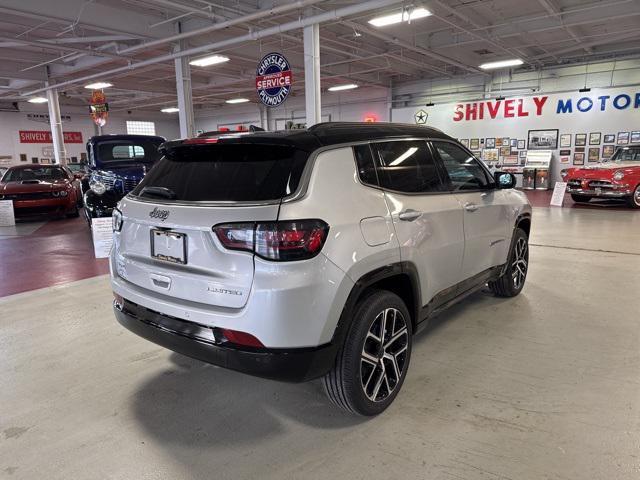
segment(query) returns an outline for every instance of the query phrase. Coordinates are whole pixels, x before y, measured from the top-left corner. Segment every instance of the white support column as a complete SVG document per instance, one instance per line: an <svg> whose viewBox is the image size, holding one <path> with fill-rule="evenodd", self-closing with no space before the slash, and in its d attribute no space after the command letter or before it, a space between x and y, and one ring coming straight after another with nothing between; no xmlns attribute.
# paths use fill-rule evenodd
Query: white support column
<svg viewBox="0 0 640 480"><path fill-rule="evenodd" d="M319 32L319 24L314 24L303 28L304 51L305 89L306 123L307 128L317 123L321 123L321 97L320 74L320 55Z"/></svg>
<svg viewBox="0 0 640 480"><path fill-rule="evenodd" d="M58 93L56 89L52 89L47 91L48 108L54 151L55 162L61 165L65 165L67 156L64 140L60 110L58 97Z"/></svg>
<svg viewBox="0 0 640 480"><path fill-rule="evenodd" d="M195 133L191 78L190 66L188 62L188 57L175 58L176 89L177 91L177 106L179 109L179 117L180 135L182 138L193 137ZM185 46L181 43L176 49L177 52ZM178 33L181 33L180 23L178 23Z"/></svg>

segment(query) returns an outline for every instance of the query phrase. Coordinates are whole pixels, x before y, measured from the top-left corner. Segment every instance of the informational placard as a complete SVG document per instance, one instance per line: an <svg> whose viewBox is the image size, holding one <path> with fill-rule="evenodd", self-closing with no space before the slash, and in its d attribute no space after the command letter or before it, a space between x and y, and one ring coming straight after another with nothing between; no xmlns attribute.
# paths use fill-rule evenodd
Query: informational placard
<svg viewBox="0 0 640 480"><path fill-rule="evenodd" d="M551 206L557 206L562 207L566 191L567 186L567 182L556 182L550 203Z"/></svg>
<svg viewBox="0 0 640 480"><path fill-rule="evenodd" d="M279 53L273 52L264 56L258 65L256 72L256 89L261 102L268 107L276 107L282 104L288 96L291 90L293 78L290 65L285 57Z"/></svg>
<svg viewBox="0 0 640 480"><path fill-rule="evenodd" d="M98 258L108 258L113 242L112 217L104 217L102 218L96 218L92 219L92 233L95 257Z"/></svg>
<svg viewBox="0 0 640 480"><path fill-rule="evenodd" d="M0 226L15 226L15 218L13 204L13 200L0 200Z"/></svg>

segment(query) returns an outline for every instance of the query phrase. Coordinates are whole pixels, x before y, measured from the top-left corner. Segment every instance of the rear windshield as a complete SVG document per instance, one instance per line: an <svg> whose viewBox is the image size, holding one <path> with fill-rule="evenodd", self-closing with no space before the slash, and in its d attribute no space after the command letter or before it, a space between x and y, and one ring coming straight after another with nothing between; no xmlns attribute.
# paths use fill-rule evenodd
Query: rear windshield
<svg viewBox="0 0 640 480"><path fill-rule="evenodd" d="M155 162L160 156L158 149L161 143L159 140L153 140L138 139L134 140L123 140L103 141L96 144L98 160L101 162L129 162L133 161L140 162Z"/></svg>
<svg viewBox="0 0 640 480"><path fill-rule="evenodd" d="M297 188L309 153L292 147L275 145L242 144L218 145L179 146L169 157L163 157L150 171L132 194L137 196L178 201L263 201L276 200L293 193Z"/></svg>

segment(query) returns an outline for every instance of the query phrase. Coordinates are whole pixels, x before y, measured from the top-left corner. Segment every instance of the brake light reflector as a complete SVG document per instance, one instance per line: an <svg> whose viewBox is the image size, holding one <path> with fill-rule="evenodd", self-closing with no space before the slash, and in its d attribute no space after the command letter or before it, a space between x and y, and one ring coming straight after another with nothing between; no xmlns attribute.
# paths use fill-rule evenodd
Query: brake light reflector
<svg viewBox="0 0 640 480"><path fill-rule="evenodd" d="M223 335L230 343L241 346L245 346L259 348L264 348L264 344L258 339L254 336L248 333L244 332L227 329L220 329Z"/></svg>
<svg viewBox="0 0 640 480"><path fill-rule="evenodd" d="M257 223L253 224L241 223L222 224L214 227L213 229L221 243L226 248L232 250L243 250L252 252L262 258L277 261L289 261L310 259L317 255L321 250L327 237L329 226L321 220L312 219L290 221Z"/></svg>

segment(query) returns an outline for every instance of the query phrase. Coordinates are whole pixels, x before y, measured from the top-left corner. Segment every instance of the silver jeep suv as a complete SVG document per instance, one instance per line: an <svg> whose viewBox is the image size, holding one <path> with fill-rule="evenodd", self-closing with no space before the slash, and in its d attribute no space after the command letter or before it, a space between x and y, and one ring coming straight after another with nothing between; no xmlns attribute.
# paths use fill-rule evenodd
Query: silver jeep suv
<svg viewBox="0 0 640 480"><path fill-rule="evenodd" d="M516 181L510 173L493 174L456 140L432 128L395 124L326 123L304 130L234 134L213 134L163 144L163 157L134 191L124 198L114 216L114 245L110 261L115 313L119 322L134 333L175 351L223 367L262 377L296 382L322 378L328 396L336 405L360 415L375 415L385 410L399 392L409 366L413 334L442 310L487 284L497 296L512 297L522 290L527 272L531 208L524 194L513 189Z"/></svg>

